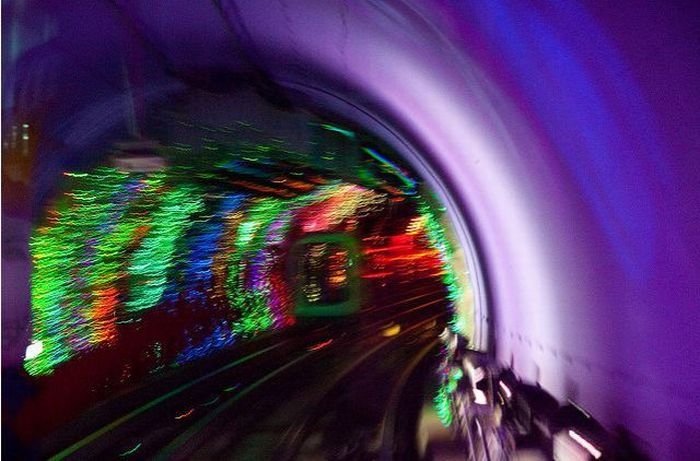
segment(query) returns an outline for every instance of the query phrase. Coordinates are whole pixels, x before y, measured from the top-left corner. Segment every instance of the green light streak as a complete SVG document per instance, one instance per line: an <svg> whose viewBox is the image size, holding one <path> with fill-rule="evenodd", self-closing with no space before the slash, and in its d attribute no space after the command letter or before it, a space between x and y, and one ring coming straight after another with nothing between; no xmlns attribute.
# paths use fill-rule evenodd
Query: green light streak
<svg viewBox="0 0 700 461"><path fill-rule="evenodd" d="M453 416L451 406L451 398L450 393L447 388L447 383L443 383L438 389L433 400L434 404L434 407L441 422L445 427L449 427L453 420Z"/></svg>
<svg viewBox="0 0 700 461"><path fill-rule="evenodd" d="M192 215L203 210L204 206L201 190L193 185L184 185L165 192L160 207L152 214L152 227L139 248L133 255L129 271L131 278L131 287L130 298L125 304L128 311L137 311L153 307L159 302L165 290L169 271L176 263L175 252L178 241L184 236L194 221L190 219Z"/></svg>
<svg viewBox="0 0 700 461"><path fill-rule="evenodd" d="M120 457L126 457L131 455L138 451L142 445L142 442L139 442L138 444L131 449L119 454Z"/></svg>
<svg viewBox="0 0 700 461"><path fill-rule="evenodd" d="M235 152L217 148L216 162L191 161L185 166L172 167L149 173L129 173L106 167L99 167L87 172L65 173L69 186L57 204L50 209L45 223L35 229L30 245L34 268L32 272L32 355L25 360L25 367L31 375L47 374L77 354L99 346L110 347L117 343L122 326L141 322L141 312L166 304L170 310L186 287L184 281L192 241L197 235L191 227L220 223L220 235L207 240L209 260L202 260L198 273L211 272L209 286L201 286L202 302L211 307L231 309L226 321L233 323L228 333L247 337L257 332L286 325L291 318L292 296L280 266L280 252L292 232L327 232L339 229L352 232L359 220L385 208L387 196L358 185L336 181L315 187L312 191L290 199L270 197L249 200L234 212L214 216L218 200L227 196L226 173L216 166L250 151L247 156L265 163L281 151L276 146L252 145ZM370 152L388 168L399 169L375 152ZM151 351L160 367L167 358L156 351ZM440 230L430 233L432 242L440 246ZM406 178L405 185L416 186L410 178Z"/></svg>
<svg viewBox="0 0 700 461"><path fill-rule="evenodd" d="M394 175L399 178L404 185L408 190L403 192L411 194L415 194L416 181L409 177L395 164L381 155L375 150L371 148L363 147L362 150L379 162L385 167L385 171Z"/></svg>
<svg viewBox="0 0 700 461"><path fill-rule="evenodd" d="M338 133L349 138L353 139L356 137L355 133L349 130L345 129L329 124L321 124L321 127L329 131L337 132Z"/></svg>
<svg viewBox="0 0 700 461"><path fill-rule="evenodd" d="M265 243L265 232L279 214L285 210L287 202L277 199L267 198L260 200L249 209L244 220L239 226L234 245L235 250L231 255L228 266L229 270L227 281L227 294L231 307L235 309L240 313L240 317L233 325L233 331L246 336L255 332L268 329L273 325L273 317L267 302L267 293L263 290L249 290L246 284L246 271L252 257L258 252L262 250Z"/></svg>
<svg viewBox="0 0 700 461"><path fill-rule="evenodd" d="M421 197L417 197L418 213L425 219L425 233L431 246L436 249L439 253L443 268L443 282L448 290L448 297L453 314L450 324L450 328L454 331L461 322L460 315L456 307L456 302L462 297L462 290L455 270L452 263L453 257L453 250L448 238L442 225L428 203Z"/></svg>
<svg viewBox="0 0 700 461"><path fill-rule="evenodd" d="M25 367L30 375L48 374L55 365L67 360L76 352L87 348L99 341L104 334L105 322L90 289L96 284L96 277L85 262L90 262L96 259L97 246L101 236L101 227L117 207L109 201L126 181L126 176L110 168L98 168L92 174L82 173L65 174L74 182L73 192L66 194L49 217L46 225L37 228L31 237L30 246L34 267L31 277L32 293L32 342L41 344L43 350L38 355L25 361ZM84 241L84 246L75 244Z"/></svg>
<svg viewBox="0 0 700 461"><path fill-rule="evenodd" d="M453 421L454 416L452 409L452 404L453 394L457 389L459 381L463 378L464 374L460 367L452 367L447 373L443 375L442 381L439 386L433 399L434 407L440 420L445 427L449 427Z"/></svg>

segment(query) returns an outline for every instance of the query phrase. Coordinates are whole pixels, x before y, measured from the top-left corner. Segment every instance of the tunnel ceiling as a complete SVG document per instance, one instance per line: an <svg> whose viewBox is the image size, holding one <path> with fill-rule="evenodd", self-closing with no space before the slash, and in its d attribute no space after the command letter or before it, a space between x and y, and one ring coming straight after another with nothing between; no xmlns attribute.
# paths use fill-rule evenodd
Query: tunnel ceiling
<svg viewBox="0 0 700 461"><path fill-rule="evenodd" d="M523 376L541 383L557 396L582 402L610 426L622 421L666 458L676 441L671 427L694 427L689 415L697 414L698 367L686 362L688 351L696 350L698 262L697 159L691 155L698 147L698 96L693 83L700 67L695 13L676 1L668 8L649 3L623 2L617 6L492 2L360 2L292 1L270 2L116 2L69 6L56 2L16 2L4 4L3 17L13 19L4 32L4 69L3 127L27 123L40 134L35 182L52 183L58 171L83 163L115 141L136 134L152 109L190 87L227 93L231 81L256 82L256 90L281 108L300 103L332 111L387 137L447 202L449 213L469 227L483 264L482 282L490 310L478 313L494 334L493 352ZM460 235L465 252L475 253L465 230Z"/></svg>

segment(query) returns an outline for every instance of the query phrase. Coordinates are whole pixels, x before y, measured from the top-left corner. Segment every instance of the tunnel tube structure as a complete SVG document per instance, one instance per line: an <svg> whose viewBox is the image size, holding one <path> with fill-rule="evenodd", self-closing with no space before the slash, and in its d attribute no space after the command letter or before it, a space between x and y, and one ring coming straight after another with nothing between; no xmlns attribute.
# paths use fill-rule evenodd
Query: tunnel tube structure
<svg viewBox="0 0 700 461"><path fill-rule="evenodd" d="M3 6L13 44L3 55L4 67L13 69L3 81L5 128L31 119L31 128L45 133L37 146L38 166L31 174L32 204L3 214L3 234L11 243L3 246L3 336L16 339L3 348L4 363L17 363L27 344L29 265L11 251L26 244L33 217L28 209L41 205L64 169L91 162L93 153L104 151L107 140L133 132L152 106L188 87L212 87L226 93L227 76L236 75L264 82L259 90L282 106L292 101L332 114L382 137L423 175L447 205L462 248L472 264L476 297L474 345L511 367L522 378L540 384L559 399L577 401L609 427L625 425L657 459L690 459L699 454L700 372L695 355L699 347L700 255L697 158L700 97L696 86L700 63L697 7L686 3L620 2L614 5L540 2L283 1L246 2L223 0L210 2L99 2L93 6L40 2L14 2Z"/></svg>

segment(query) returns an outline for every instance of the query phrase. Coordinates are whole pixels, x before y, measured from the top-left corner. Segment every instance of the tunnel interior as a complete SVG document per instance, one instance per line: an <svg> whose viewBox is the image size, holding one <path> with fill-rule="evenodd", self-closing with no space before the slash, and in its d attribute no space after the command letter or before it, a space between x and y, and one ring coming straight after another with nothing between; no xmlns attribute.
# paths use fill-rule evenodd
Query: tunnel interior
<svg viewBox="0 0 700 461"><path fill-rule="evenodd" d="M394 286L388 278L422 279L437 291L448 326L442 353L462 364L440 363L440 386L434 402L444 422L460 423L454 396L464 391L472 400L524 409L519 422L532 428L537 398L542 415L559 406L577 409L601 425L562 439L595 458L606 443L592 434L618 430L656 459L700 458L697 348L700 249L697 158L700 108L697 6L685 1L593 3L521 1L460 2L283 0L190 2L186 0L72 3L29 0L3 3L2 329L3 401L11 403L7 427L25 434L45 433L106 396L118 398L135 383L167 382L180 369L204 371L212 356L307 323L312 316L336 323L337 312L371 314L371 303L422 288L413 282ZM142 456L148 446L119 432L132 445L100 453ZM327 351L341 342L322 335L299 351ZM386 323L375 336L398 339L410 328ZM488 382L485 361L506 371L502 381ZM221 384L221 396L197 395L207 402L221 399L238 384ZM181 421L190 421L189 409L170 408Z"/></svg>
<svg viewBox="0 0 700 461"><path fill-rule="evenodd" d="M362 323L381 315L385 318L407 308L398 302L412 294L426 302L417 308L438 306L446 312L445 324L454 331L471 337L473 303L465 261L454 253L454 229L439 198L406 161L378 137L320 118L306 109L278 109L248 88L224 95L196 90L149 114L150 138L118 143L80 168L63 172L38 219L29 241L33 265L31 283L31 341L26 350L23 367L37 385L37 396L22 415L31 437L44 435L110 395L139 385L145 380L265 334L303 322L353 317ZM197 110L226 115L207 120ZM218 107L246 107L232 113Z"/></svg>

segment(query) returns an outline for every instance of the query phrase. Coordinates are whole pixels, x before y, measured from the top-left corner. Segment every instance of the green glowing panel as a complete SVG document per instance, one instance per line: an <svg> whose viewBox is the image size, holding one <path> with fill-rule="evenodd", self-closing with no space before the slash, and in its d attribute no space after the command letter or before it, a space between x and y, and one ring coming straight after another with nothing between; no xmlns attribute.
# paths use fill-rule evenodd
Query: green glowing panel
<svg viewBox="0 0 700 461"><path fill-rule="evenodd" d="M357 312L361 307L360 284L358 269L358 245L355 239L346 233L312 234L296 242L291 251L290 264L291 277L295 285L295 312L297 316L342 316Z"/></svg>

